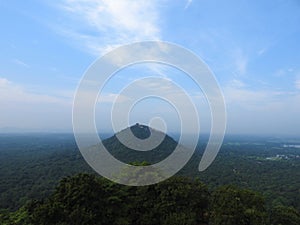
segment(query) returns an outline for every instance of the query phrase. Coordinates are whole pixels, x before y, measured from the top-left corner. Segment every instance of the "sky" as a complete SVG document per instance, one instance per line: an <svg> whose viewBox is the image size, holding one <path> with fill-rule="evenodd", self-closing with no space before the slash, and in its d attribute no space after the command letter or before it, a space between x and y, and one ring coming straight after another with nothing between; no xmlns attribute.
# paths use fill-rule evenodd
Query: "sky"
<svg viewBox="0 0 300 225"><path fill-rule="evenodd" d="M84 73L95 60L119 46L145 40L159 40L177 44L191 51L202 59L213 72L224 95L227 112L227 134L300 135L300 25L300 2L296 0L240 0L217 1L197 0L135 0L59 0L55 1L45 0L10 1L0 1L0 50L0 131L37 131L68 132L72 131L72 106L75 92ZM211 123L209 107L201 90L188 76L182 72L164 65L146 63L128 67L115 74L102 91L96 106L96 114L97 128L103 132L111 129L110 114L112 104L119 92L137 78L150 76L163 77L180 85L188 93L195 104L200 116L200 126L203 132L209 132ZM147 123L155 116L163 116L169 131L175 131L179 129L178 114L170 104L159 99L145 99L133 108L129 117L130 123ZM160 90L159 83L143 84ZM120 96L120 104L130 96Z"/></svg>

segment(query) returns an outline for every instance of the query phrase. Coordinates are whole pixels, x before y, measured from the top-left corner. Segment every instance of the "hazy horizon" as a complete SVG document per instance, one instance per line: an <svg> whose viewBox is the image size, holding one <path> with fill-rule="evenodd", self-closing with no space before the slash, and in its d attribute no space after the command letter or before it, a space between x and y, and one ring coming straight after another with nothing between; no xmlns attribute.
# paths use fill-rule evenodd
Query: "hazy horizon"
<svg viewBox="0 0 300 225"><path fill-rule="evenodd" d="M74 136L73 131L74 130L61 130L55 129L57 130L37 129L31 129L25 128L21 129L15 128L0 128L0 135L28 135L33 134L31 135L56 134L65 134ZM300 139L300 134L296 134L292 133L293 134L279 133L232 133L226 132L224 138L239 137L260 138L293 138ZM98 130L98 135L104 135L105 138L113 135L118 132L122 131L122 129L115 131L111 130L106 130L102 131ZM166 134L167 134L173 138L175 138L180 135L180 131L167 131ZM208 138L210 134L209 132L201 132L199 135L200 138Z"/></svg>

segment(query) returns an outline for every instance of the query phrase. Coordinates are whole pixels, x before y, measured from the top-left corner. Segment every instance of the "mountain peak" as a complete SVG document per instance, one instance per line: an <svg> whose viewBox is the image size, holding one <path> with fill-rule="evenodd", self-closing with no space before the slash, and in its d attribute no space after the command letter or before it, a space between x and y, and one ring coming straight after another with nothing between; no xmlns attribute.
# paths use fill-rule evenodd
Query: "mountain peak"
<svg viewBox="0 0 300 225"><path fill-rule="evenodd" d="M140 139L145 139L149 138L151 134L151 130L154 130L152 129L146 125L141 124L137 123L136 124L132 126L129 128L134 135L136 137Z"/></svg>
<svg viewBox="0 0 300 225"><path fill-rule="evenodd" d="M126 163L129 163L137 161L140 162L146 161L150 163L157 163L171 154L178 144L175 140L166 134L162 132L143 124L137 123L133 125L124 129L117 133L113 136L107 139L103 140L103 144L112 155L116 158ZM143 145L139 147L148 147L153 144L156 147L148 149L151 151L137 151L129 146L134 145L139 145ZM143 139L141 144L137 144L130 134L133 134L136 138ZM118 139L120 138L127 141L125 145Z"/></svg>

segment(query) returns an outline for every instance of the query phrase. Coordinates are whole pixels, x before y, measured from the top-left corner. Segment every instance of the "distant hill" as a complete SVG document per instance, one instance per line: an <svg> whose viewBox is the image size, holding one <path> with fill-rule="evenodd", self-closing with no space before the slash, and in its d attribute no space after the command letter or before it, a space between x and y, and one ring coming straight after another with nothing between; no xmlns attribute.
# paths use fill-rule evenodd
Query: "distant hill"
<svg viewBox="0 0 300 225"><path fill-rule="evenodd" d="M112 155L116 158L126 163L137 161L141 162L146 161L152 164L160 161L164 159L172 153L178 144L174 139L166 134L162 133L162 132L152 128L145 125L139 124L138 123L134 125L123 130L109 138L104 140L103 144ZM135 137L141 140L145 140L151 136L154 137L151 141L156 141L161 144L151 150L147 151L138 151L130 148L126 146L119 140L119 136L124 138L128 143L133 145L134 141L129 134L134 134ZM162 141L158 140L163 137Z"/></svg>

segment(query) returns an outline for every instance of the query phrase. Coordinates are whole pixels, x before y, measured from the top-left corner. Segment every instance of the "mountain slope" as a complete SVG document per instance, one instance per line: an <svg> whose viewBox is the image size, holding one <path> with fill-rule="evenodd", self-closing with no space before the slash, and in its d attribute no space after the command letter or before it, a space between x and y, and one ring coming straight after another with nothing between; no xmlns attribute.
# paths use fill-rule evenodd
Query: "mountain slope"
<svg viewBox="0 0 300 225"><path fill-rule="evenodd" d="M141 162L146 161L152 164L158 162L162 160L172 153L178 144L174 139L167 135L161 132L147 126L139 124L136 124L132 126L123 130L111 137L103 141L104 145L111 154L116 158L126 163L134 162L137 161ZM140 151L134 150L124 145L118 138L119 135L125 138L130 141L130 136L131 132L136 137L141 140L145 140L151 136L160 137L164 136L162 142L156 147L151 150L147 151Z"/></svg>

